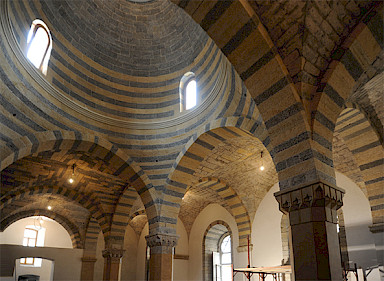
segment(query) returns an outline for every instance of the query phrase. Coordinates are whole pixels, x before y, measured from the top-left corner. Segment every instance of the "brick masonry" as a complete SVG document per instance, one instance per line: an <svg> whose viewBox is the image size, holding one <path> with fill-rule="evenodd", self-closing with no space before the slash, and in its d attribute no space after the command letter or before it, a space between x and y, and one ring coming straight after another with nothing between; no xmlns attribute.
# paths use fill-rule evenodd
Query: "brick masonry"
<svg viewBox="0 0 384 281"><path fill-rule="evenodd" d="M382 173L382 136L383 112L378 72L382 72L383 24L381 3L373 1L261 1L173 1L176 5L164 0L139 4L127 1L18 1L1 1L8 4L8 15L17 44L25 52L27 31L33 19L38 17L46 22L53 36L53 49L46 80L55 89L56 97L25 65L6 35L5 24L0 31L0 134L1 188L1 225L5 226L15 219L43 210L48 201L55 206L53 213L47 214L67 225L76 247L84 246L92 253L97 226L112 242L123 246L124 228L130 223L138 236L148 220L151 233L175 232L177 217L181 218L188 232L199 212L210 203L220 203L236 218L242 243L251 229L251 223L260 202L273 184L278 181L281 189L302 185L315 180L334 183L334 169L342 171L360 186L369 199L375 224L381 223L383 215ZM215 99L202 110L197 106L195 115L180 113L179 81L188 70L195 73L202 102L216 94ZM264 175L256 171L261 149L266 167ZM78 178L74 185L67 184L72 164L76 164L75 174Z"/></svg>

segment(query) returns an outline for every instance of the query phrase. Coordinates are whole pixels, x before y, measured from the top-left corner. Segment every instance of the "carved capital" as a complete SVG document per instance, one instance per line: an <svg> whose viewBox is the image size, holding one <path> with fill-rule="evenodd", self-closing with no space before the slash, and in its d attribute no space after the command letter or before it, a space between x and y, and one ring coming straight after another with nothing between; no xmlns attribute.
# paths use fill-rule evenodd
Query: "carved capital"
<svg viewBox="0 0 384 281"><path fill-rule="evenodd" d="M285 189L275 193L275 197L279 204L279 209L284 213L289 214L291 225L299 223L304 223L310 221L328 221L333 223L337 223L336 216L336 211L343 205L343 201L344 190L335 186L333 186L320 182L316 182L302 187Z"/></svg>
<svg viewBox="0 0 384 281"><path fill-rule="evenodd" d="M297 210L312 207L327 207L338 210L343 204L343 196L345 192L340 188L333 186L320 182L301 187L285 189L281 191L274 193L275 197L279 203L279 207L282 212L287 213Z"/></svg>
<svg viewBox="0 0 384 281"><path fill-rule="evenodd" d="M146 236L147 245L151 248L151 253L170 253L172 252L172 248L176 246L179 236L177 235L167 234L163 234L159 233L161 234L155 234Z"/></svg>
<svg viewBox="0 0 384 281"><path fill-rule="evenodd" d="M123 257L125 250L121 249L106 249L102 251L102 255L105 259L106 258L114 260L118 260Z"/></svg>

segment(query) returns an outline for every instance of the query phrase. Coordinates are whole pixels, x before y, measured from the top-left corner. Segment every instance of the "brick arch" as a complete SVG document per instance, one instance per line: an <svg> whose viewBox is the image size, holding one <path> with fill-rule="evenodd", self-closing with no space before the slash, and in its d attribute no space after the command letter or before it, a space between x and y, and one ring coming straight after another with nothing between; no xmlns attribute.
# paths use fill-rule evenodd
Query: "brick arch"
<svg viewBox="0 0 384 281"><path fill-rule="evenodd" d="M251 237L251 223L249 215L247 210L243 204L241 198L237 194L235 190L229 186L224 182L220 180L215 178L208 177L199 180L199 182L196 186L207 188L209 188L217 192L219 196L223 198L229 207L229 211L234 218L236 222L238 228L238 232L239 246L246 246L248 241L248 237Z"/></svg>
<svg viewBox="0 0 384 281"><path fill-rule="evenodd" d="M120 197L118 201L112 218L111 225L111 234L109 239L113 239L114 243L119 243L123 246L125 230L127 226L132 218L130 215L131 210L138 196L137 192L132 186L128 186ZM145 209L144 212L145 214Z"/></svg>
<svg viewBox="0 0 384 281"><path fill-rule="evenodd" d="M84 242L84 246L83 257L90 258L96 258L97 243L99 232L100 234L101 229L97 220L97 219L92 216L89 219L86 230Z"/></svg>
<svg viewBox="0 0 384 281"><path fill-rule="evenodd" d="M177 5L188 13L208 34L235 68L255 102L264 122L270 138L271 146L274 152L273 158L278 171L280 189L283 189L318 180L334 183L334 174L321 166L327 165L323 161L317 161L323 158L321 154L314 153L311 146L311 129L308 115L305 111L302 100L284 63L266 29L261 22L250 1L235 0L231 1L207 1L199 0L193 1L171 0ZM232 19L236 17L236 24Z"/></svg>
<svg viewBox="0 0 384 281"><path fill-rule="evenodd" d="M68 189L64 187L52 186L31 186L25 185L19 186L19 187L9 192L0 199L1 204L0 209L1 210L8 205L17 200L25 198L36 195L45 194L50 194L60 196L71 200L77 203L88 210L92 216L96 217L103 232L105 236L109 235L110 231L109 223L104 213L103 208L98 198L93 194L87 194Z"/></svg>
<svg viewBox="0 0 384 281"><path fill-rule="evenodd" d="M346 108L341 113L335 125L335 132L340 134L346 145L351 152L356 162L360 169L365 185L369 202L371 207L373 224L382 222L382 214L384 207L384 200L383 193L384 179L383 175L384 167L384 149L375 131L363 113L357 109L353 108Z"/></svg>
<svg viewBox="0 0 384 281"><path fill-rule="evenodd" d="M0 230L3 231L9 226L13 223L21 219L33 216L44 216L54 220L64 227L68 233L71 239L73 248L82 249L83 247L83 240L79 231L76 225L69 219L61 215L51 211L47 210L40 209L30 210L22 211L18 212L6 217L2 218L0 222Z"/></svg>
<svg viewBox="0 0 384 281"><path fill-rule="evenodd" d="M129 220L128 220L129 222L134 218L137 216L144 215L146 216L146 210L144 209L140 209L142 210L139 210L135 212L129 216Z"/></svg>
<svg viewBox="0 0 384 281"><path fill-rule="evenodd" d="M383 30L374 26L383 26L382 5L378 5L375 10L371 11L365 18L363 22L359 23L340 48L335 51L333 55L334 60L330 63L329 67L324 74L322 82L317 90L317 95L314 103L312 125L312 134L314 150L329 159L332 159L332 141L336 123L337 120L343 110L348 99L362 80L370 79L372 74L378 69L377 63L381 63L378 59L383 50L384 44L382 37Z"/></svg>
<svg viewBox="0 0 384 281"><path fill-rule="evenodd" d="M229 117L215 120L201 128L193 135L178 156L168 177L163 199L163 205L167 206L167 216L160 214L160 220L167 221L168 228L172 229L172 231L176 231L176 226L180 203L185 193L187 188L198 181L193 176L193 174L203 160L206 154L215 148L218 144L235 137L250 136L258 138L273 157L273 150L270 143L270 139L261 118L255 120L244 117ZM150 224L150 228L157 226Z"/></svg>
<svg viewBox="0 0 384 281"><path fill-rule="evenodd" d="M212 222L207 228L204 233L203 238L202 245L203 253L202 251L203 265L203 280L208 281L208 280L212 280L212 276L211 276L213 269L212 267L211 269L212 260L212 256L211 258L213 245L209 246L207 242L208 241L214 244L218 243L220 239L224 234L228 232L230 236L232 241L233 241L233 237L231 229L225 221L219 220L216 221ZM211 229L218 225L220 225L225 227L227 231L220 231L216 233L210 233L213 235L209 235ZM233 245L233 242L231 242L231 245ZM233 256L232 254L232 258L233 260Z"/></svg>
<svg viewBox="0 0 384 281"><path fill-rule="evenodd" d="M147 212L150 218L156 217L157 211L155 207L154 200L157 196L155 192L152 184L145 172L125 153L115 145L102 137L90 134L83 134L79 132L69 131L50 131L38 132L33 135L32 142L27 137L22 137L14 141L15 147L13 147L0 156L0 171L20 159L29 155L45 151L68 150L74 150L88 152L92 155L98 156L102 155L102 160L107 163L110 170L114 176L118 176L124 180L128 181L136 190L140 195L144 205L148 206Z"/></svg>

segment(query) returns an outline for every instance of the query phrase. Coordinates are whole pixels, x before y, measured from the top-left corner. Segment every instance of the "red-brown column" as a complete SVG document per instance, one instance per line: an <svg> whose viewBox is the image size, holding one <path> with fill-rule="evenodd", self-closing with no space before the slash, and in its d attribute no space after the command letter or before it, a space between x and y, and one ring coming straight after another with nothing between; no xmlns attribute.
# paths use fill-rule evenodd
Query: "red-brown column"
<svg viewBox="0 0 384 281"><path fill-rule="evenodd" d="M104 269L103 280L113 281L117 281L119 277L120 261L120 260L123 256L125 250L119 249L106 249L104 250L103 250L102 254L105 260L104 265Z"/></svg>
<svg viewBox="0 0 384 281"><path fill-rule="evenodd" d="M97 259L94 257L83 257L82 260L81 279L83 281L93 281L94 275L94 269L95 263Z"/></svg>
<svg viewBox="0 0 384 281"><path fill-rule="evenodd" d="M299 281L332 280L342 281L342 271L339 244L337 230L337 217L336 210L342 206L342 199L344 191L337 187L328 185L320 182L306 186L295 188L291 188L277 192L275 196L279 204L280 210L285 213L289 214L292 251L291 252L292 268L294 276L294 280Z"/></svg>
<svg viewBox="0 0 384 281"><path fill-rule="evenodd" d="M147 244L150 248L149 273L149 280L154 281L171 281L172 277L172 263L173 261L172 256L172 252L177 243L178 237L177 235L163 234L155 234L146 236Z"/></svg>

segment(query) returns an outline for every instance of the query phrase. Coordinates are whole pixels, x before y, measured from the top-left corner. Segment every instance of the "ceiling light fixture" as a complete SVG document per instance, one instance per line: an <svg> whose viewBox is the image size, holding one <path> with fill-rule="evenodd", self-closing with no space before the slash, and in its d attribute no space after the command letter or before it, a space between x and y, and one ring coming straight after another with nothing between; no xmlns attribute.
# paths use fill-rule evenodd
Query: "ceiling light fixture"
<svg viewBox="0 0 384 281"><path fill-rule="evenodd" d="M53 208L49 205L48 207L47 205L47 209L50 210Z"/></svg>
<svg viewBox="0 0 384 281"><path fill-rule="evenodd" d="M34 221L34 225L36 229L40 230L42 227L43 222L44 224L43 218L40 216L36 217L35 217Z"/></svg>
<svg viewBox="0 0 384 281"><path fill-rule="evenodd" d="M263 151L261 151L261 164L260 169L262 172L265 168L263 164Z"/></svg>
<svg viewBox="0 0 384 281"><path fill-rule="evenodd" d="M68 182L72 184L74 181L74 176L75 166L77 165L73 164L72 167L72 174L71 179L70 177L68 181L70 181Z"/></svg>

